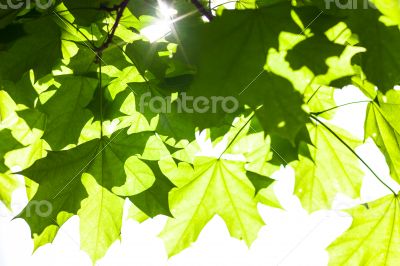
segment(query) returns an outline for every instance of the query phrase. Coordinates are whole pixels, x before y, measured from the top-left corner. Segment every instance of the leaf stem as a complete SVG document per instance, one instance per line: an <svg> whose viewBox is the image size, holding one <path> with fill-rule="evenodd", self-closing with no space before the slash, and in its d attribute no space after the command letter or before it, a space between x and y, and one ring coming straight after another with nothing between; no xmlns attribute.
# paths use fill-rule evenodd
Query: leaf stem
<svg viewBox="0 0 400 266"><path fill-rule="evenodd" d="M77 27L71 22L65 18L54 11L52 12L62 21L68 26L72 27L74 29L83 36L90 45L85 45L92 50L97 48L95 46L88 37Z"/></svg>
<svg viewBox="0 0 400 266"><path fill-rule="evenodd" d="M254 118L255 114L254 112L250 117L237 133L224 150L220 155L218 159L218 160L221 159L222 155L227 151L237 138L239 135L243 130L249 123L253 118Z"/></svg>
<svg viewBox="0 0 400 266"><path fill-rule="evenodd" d="M311 112L310 114L318 116L319 115L323 114L323 113L331 111L342 107L354 104L363 103L370 103L373 101L369 100L360 100L362 101L357 101L344 104L333 107L322 111L316 112Z"/></svg>
<svg viewBox="0 0 400 266"><path fill-rule="evenodd" d="M313 93L307 101L306 103L308 104L314 97L318 93L322 86L319 86ZM314 80L314 77L309 83L307 86L311 86L311 84Z"/></svg>
<svg viewBox="0 0 400 266"><path fill-rule="evenodd" d="M100 130L101 140L103 137L103 124L104 120L103 107L103 101L104 93L102 83L102 60L100 60L98 61L99 69L99 86L100 94L99 92L100 112Z"/></svg>
<svg viewBox="0 0 400 266"><path fill-rule="evenodd" d="M219 4L216 5L212 7L212 10L214 10L221 6L222 6L226 4L232 3L236 3L240 1L229 1ZM211 5L210 6L211 8Z"/></svg>
<svg viewBox="0 0 400 266"><path fill-rule="evenodd" d="M310 117L327 129L332 135L342 143L345 147L359 159L367 168L378 180L381 183L386 187L396 196L397 196L397 193L380 178L375 172L349 145L339 136L327 125L319 119L318 118L318 117L313 114L310 114Z"/></svg>

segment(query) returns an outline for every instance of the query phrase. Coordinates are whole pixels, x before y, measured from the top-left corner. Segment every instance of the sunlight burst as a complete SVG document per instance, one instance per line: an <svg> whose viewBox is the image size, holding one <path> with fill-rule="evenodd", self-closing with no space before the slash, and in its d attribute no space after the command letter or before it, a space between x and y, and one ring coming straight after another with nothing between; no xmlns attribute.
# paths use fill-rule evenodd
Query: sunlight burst
<svg viewBox="0 0 400 266"><path fill-rule="evenodd" d="M140 33L147 38L150 42L154 42L157 41L170 34L172 30L173 19L176 14L177 14L177 10L176 10L172 8L162 1L159 0L158 3L159 18L157 19L155 23L142 29Z"/></svg>

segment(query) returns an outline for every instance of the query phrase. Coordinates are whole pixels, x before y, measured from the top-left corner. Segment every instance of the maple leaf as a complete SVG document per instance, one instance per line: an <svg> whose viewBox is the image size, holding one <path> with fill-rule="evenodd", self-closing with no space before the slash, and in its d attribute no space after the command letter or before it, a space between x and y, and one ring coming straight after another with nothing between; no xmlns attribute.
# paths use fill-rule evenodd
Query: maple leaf
<svg viewBox="0 0 400 266"><path fill-rule="evenodd" d="M152 216L160 213L169 214L168 205L162 205L163 209L161 209L158 202L167 197L169 190L173 187L172 183L164 180L165 176L157 176L160 172L153 172L136 156L152 156L157 153L156 161L163 154L161 149L145 152L156 141L150 137L155 135L151 132L136 133L128 135L126 129L117 132L110 137L105 137L87 142L69 150L61 151L50 151L46 157L37 161L30 167L20 173L38 183L39 187L35 195L18 217L25 219L28 223L33 235L41 235L48 226L58 225L58 219L61 212L76 214L82 217L81 226L81 234L83 238L82 246L91 256L94 261L103 256L108 248L120 234L123 200L117 194L131 198L134 203L138 200L138 206L143 208L144 212ZM146 194L147 204L142 204L143 198L140 193L146 193L157 182L157 193ZM49 209L37 212L37 206L46 205ZM87 228L101 228L92 234ZM161 177L162 181L154 181ZM111 206L116 209L111 211ZM153 206L153 202L158 204ZM95 207L94 202L98 203ZM46 241L41 240L42 244Z"/></svg>
<svg viewBox="0 0 400 266"><path fill-rule="evenodd" d="M33 68L35 73L35 78L39 79L50 73L56 62L62 60L61 45L61 31L55 22L50 17L44 17L24 24L24 30L27 34L14 42L8 50L4 51L0 51L0 80L5 80L18 81L23 75L23 74Z"/></svg>
<svg viewBox="0 0 400 266"><path fill-rule="evenodd" d="M395 265L400 261L400 257L398 251L399 247L400 231L399 223L400 215L400 208L398 196L389 195L374 201L358 206L348 211L353 218L352 226L328 247L328 251L330 255L329 265Z"/></svg>
<svg viewBox="0 0 400 266"><path fill-rule="evenodd" d="M257 203L282 208L273 190L273 174L283 165L295 166L296 173L295 193L308 211L330 208L334 197L340 192L354 198L359 196L363 173L360 169L360 162L373 171L353 150L361 143L347 132L322 121L331 119L339 107L334 100L335 88L353 84L370 99L365 124L365 138L372 138L384 155L393 179L400 183L399 112L400 94L392 89L399 84L399 7L396 0L372 0L379 9L365 8L363 1L351 1L352 9L344 9L336 3L317 0L301 2L257 0L241 0L235 3L236 11L220 6L211 12L204 1L167 1L164 5L176 9L176 14L165 15L159 1L84 0L80 1L56 1L50 9L44 10L38 5L23 5L14 10L0 8L0 200L9 207L12 193L19 185L8 168L21 167L29 203L19 216L29 224L34 240L34 250L54 240L60 227L75 214L80 218L81 247L96 263L120 236L125 199L132 203L128 215L140 222L160 214L169 217L162 234L169 256L175 255L196 240L204 226L217 214L223 218L232 236L251 244L264 224L257 210ZM354 220L352 227L329 248L332 264L395 264L399 259L395 252L398 242L398 195L373 172L376 178L394 194L351 210ZM185 96L231 98L238 104L231 113L219 105L211 112L182 113L180 103ZM161 21L163 27L170 26L171 32L168 37L149 43L146 31ZM156 111L148 105L142 108L142 97L150 92L152 100L168 99L171 108L166 112ZM221 152L220 156L210 155L209 148ZM201 15L206 15L211 22L205 22ZM310 118L319 123L312 125Z"/></svg>
<svg viewBox="0 0 400 266"><path fill-rule="evenodd" d="M295 193L300 199L304 208L311 212L322 209L330 209L331 204L337 193L341 192L351 197L356 198L359 196L364 172L360 169L358 160L334 135L321 125L311 127L310 132L312 143L308 148L311 158L304 155L300 156L300 159L295 168L296 174ZM330 126L340 137L353 147L361 144L361 142L352 137L349 133L334 127Z"/></svg>
<svg viewBox="0 0 400 266"><path fill-rule="evenodd" d="M245 175L243 163L211 158L198 158L194 164L195 171L193 177L188 178L187 184L173 191L170 197L171 210L174 218L170 218L161 234L166 246L169 256L174 255L190 245L190 243L196 240L201 230L214 215L218 214L224 219L232 236L243 240L249 245L254 241L260 228L265 224L258 213L254 196L254 188Z"/></svg>
<svg viewBox="0 0 400 266"><path fill-rule="evenodd" d="M193 83L188 91L189 95L210 97L214 96L235 97L242 105L248 105L255 109L262 105L261 109L257 110L257 115L267 133L279 135L288 139L293 142L297 134L307 121L307 117L301 108L302 98L300 94L294 90L290 82L264 69L269 48L278 48L279 44L278 39L281 32L299 33L300 29L290 16L291 8L286 2L269 7L256 10L236 11L226 11L211 23L198 26L185 25L177 26L177 35L181 44L179 52L183 58L189 61L197 70ZM196 124L204 123L203 127L208 127L221 121L221 117L227 113L219 110L214 114L196 114ZM190 50L185 49L190 46Z"/></svg>
<svg viewBox="0 0 400 266"><path fill-rule="evenodd" d="M400 125L396 113L398 113L400 109L400 94L395 91L389 91L386 96L379 96L379 106L375 103L369 103L365 126L365 136L373 139L384 155L389 166L392 178L399 182L400 182L400 144L399 146L400 138Z"/></svg>

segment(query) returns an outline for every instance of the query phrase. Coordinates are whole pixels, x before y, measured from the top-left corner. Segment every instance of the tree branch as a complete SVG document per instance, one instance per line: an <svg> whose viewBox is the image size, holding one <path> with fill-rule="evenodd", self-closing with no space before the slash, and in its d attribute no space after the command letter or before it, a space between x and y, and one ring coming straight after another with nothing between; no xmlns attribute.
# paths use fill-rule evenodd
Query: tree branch
<svg viewBox="0 0 400 266"><path fill-rule="evenodd" d="M121 4L117 5L112 8L107 9L107 11L115 11L117 12L115 22L109 33L107 38L103 43L101 46L96 49L97 55L100 57L103 51L109 47L115 35L116 30L118 27L120 22L123 15L123 13L127 6L129 2L129 0L124 0Z"/></svg>
<svg viewBox="0 0 400 266"><path fill-rule="evenodd" d="M214 17L211 11L206 9L199 1L200 0L191 0L192 4L197 8L199 12L203 15L210 21L211 21L215 18Z"/></svg>

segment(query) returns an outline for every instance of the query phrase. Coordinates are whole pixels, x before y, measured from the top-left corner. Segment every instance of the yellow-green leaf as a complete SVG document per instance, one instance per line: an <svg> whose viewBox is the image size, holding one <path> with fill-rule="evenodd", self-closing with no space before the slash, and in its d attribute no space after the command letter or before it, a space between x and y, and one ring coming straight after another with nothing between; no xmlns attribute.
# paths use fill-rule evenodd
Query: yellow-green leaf
<svg viewBox="0 0 400 266"><path fill-rule="evenodd" d="M389 195L373 202L358 206L348 211L353 217L352 225L347 231L328 247L330 258L329 265L336 266L336 265L347 266L359 265L368 266L379 266L400 265L400 208L398 196Z"/></svg>

